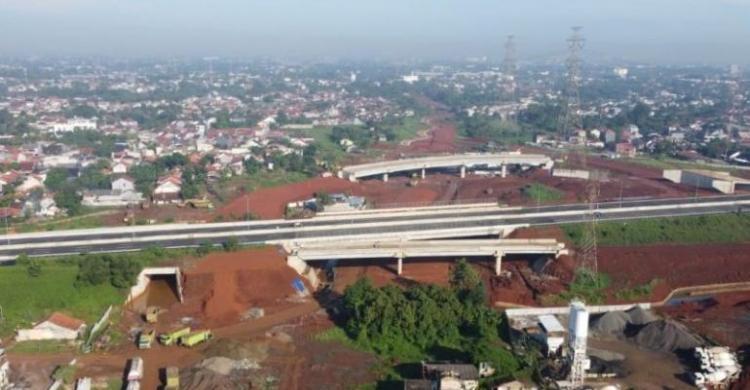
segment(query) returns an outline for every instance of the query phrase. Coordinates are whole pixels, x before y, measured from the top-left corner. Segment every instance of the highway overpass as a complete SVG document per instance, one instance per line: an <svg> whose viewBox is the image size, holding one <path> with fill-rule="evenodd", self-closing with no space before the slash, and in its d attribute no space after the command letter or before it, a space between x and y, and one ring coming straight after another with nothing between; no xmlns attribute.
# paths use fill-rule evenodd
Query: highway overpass
<svg viewBox="0 0 750 390"><path fill-rule="evenodd" d="M421 208L398 209L364 213L345 213L302 220L279 220L194 224L171 224L0 235L0 260L11 260L23 253L33 256L46 256L84 253L133 251L155 246L167 248L194 247L206 243L218 245L234 237L240 244L271 244L304 243L349 240L424 239L498 236L505 236L517 227L586 222L591 218L587 204L575 204L540 207L520 207L502 208L496 205L486 204L471 207ZM742 207L750 207L750 195L696 198L660 199L642 199L600 203L596 211L598 218L603 221L691 215L703 215L735 212Z"/></svg>
<svg viewBox="0 0 750 390"><path fill-rule="evenodd" d="M367 259L395 259L397 263L397 274L401 276L403 267L403 260L407 258L432 258L491 257L495 259L495 274L500 275L502 259L507 254L550 254L556 257L567 253L564 243L558 242L554 239L496 239L494 240L435 240L413 241L392 240L378 241L348 241L293 245L285 245L285 249L289 253L287 261L291 263L301 261L307 262L316 261Z"/></svg>
<svg viewBox="0 0 750 390"><path fill-rule="evenodd" d="M362 178L378 176L387 181L390 174L414 172L419 172L423 179L426 175L427 170L434 169L454 169L460 171L461 178L465 176L467 169L483 168L490 169L499 169L504 178L507 171L507 166L517 166L540 167L551 169L554 163L552 159L544 155L536 154L506 153L464 154L434 156L377 162L344 167L339 173L339 177L355 181Z"/></svg>

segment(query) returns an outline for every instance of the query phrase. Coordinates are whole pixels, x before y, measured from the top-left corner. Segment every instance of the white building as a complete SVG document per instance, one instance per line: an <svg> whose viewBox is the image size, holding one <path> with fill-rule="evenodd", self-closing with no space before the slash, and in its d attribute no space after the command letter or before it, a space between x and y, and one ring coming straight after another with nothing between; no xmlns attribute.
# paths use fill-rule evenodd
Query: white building
<svg viewBox="0 0 750 390"><path fill-rule="evenodd" d="M51 124L51 126L48 130L56 134L75 131L76 130L97 130L97 122L95 118L91 119L75 117L64 122L56 122Z"/></svg>
<svg viewBox="0 0 750 390"><path fill-rule="evenodd" d="M19 341L40 340L75 340L80 336L85 328L85 323L82 321L58 312L55 312L46 320L39 323L32 328L19 330L15 340Z"/></svg>
<svg viewBox="0 0 750 390"><path fill-rule="evenodd" d="M135 191L135 181L131 178L126 176L122 176L117 178L112 181L111 185L111 189L114 191L128 192L129 191Z"/></svg>

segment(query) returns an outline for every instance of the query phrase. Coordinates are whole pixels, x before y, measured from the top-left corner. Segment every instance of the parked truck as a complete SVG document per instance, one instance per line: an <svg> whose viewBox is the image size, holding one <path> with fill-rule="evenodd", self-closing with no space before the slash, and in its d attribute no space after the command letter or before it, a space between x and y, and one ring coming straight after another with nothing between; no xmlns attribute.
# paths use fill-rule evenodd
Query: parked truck
<svg viewBox="0 0 750 390"><path fill-rule="evenodd" d="M214 334L209 330L204 330L202 331L197 331L180 337L180 344L184 346L191 347L195 346L199 344L212 339Z"/></svg>
<svg viewBox="0 0 750 390"><path fill-rule="evenodd" d="M180 329L167 333L163 333L159 335L159 342L165 346L169 346L177 344L177 343L181 337L190 334L192 328L188 327Z"/></svg>
<svg viewBox="0 0 750 390"><path fill-rule="evenodd" d="M164 389L167 390L179 390L179 372L177 367L167 367L165 371L166 373L165 378L166 376L166 383Z"/></svg>
<svg viewBox="0 0 750 390"><path fill-rule="evenodd" d="M140 381L143 377L143 373L144 367L142 358L138 357L135 357L130 360L129 370L127 376L127 381Z"/></svg>
<svg viewBox="0 0 750 390"><path fill-rule="evenodd" d="M155 332L152 328L151 330L144 330L140 333L138 341L138 349L150 349L153 341L155 337Z"/></svg>

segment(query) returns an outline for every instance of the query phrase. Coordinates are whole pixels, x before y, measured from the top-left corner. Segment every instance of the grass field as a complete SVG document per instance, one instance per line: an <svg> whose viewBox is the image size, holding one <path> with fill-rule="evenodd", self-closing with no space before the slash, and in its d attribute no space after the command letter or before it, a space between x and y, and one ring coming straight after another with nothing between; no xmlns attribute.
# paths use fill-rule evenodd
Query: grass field
<svg viewBox="0 0 750 390"><path fill-rule="evenodd" d="M26 268L18 265L4 266L0 267L0 304L3 316L0 325L0 335L6 336L19 327L25 327L41 319L55 311L61 311L67 313L90 323L98 318L109 305L121 303L125 294L107 283L98 286L74 287L78 266L71 264L53 263L44 261L42 275L35 277L30 277L27 273Z"/></svg>
<svg viewBox="0 0 750 390"><path fill-rule="evenodd" d="M679 160L671 158L660 158L649 156L637 156L639 157L623 159L623 161L637 164L659 169L698 169L716 171L723 171L736 172L741 170L741 169L727 165L728 166L701 164L701 163Z"/></svg>
<svg viewBox="0 0 750 390"><path fill-rule="evenodd" d="M421 122L421 117L407 117L409 118L404 118L402 124L392 128L396 136L396 142L408 139L411 139L416 137L420 131L425 130L428 126Z"/></svg>
<svg viewBox="0 0 750 390"><path fill-rule="evenodd" d="M661 243L674 243L685 244L750 242L750 214L722 214L718 215L692 216L684 217L632 220L621 222L603 222L598 224L598 243L602 245L641 245ZM576 245L580 244L584 225L580 224L562 226L563 231Z"/></svg>
<svg viewBox="0 0 750 390"><path fill-rule="evenodd" d="M523 196L531 202L543 204L558 201L563 198L563 193L554 188L537 183L533 183L521 189Z"/></svg>

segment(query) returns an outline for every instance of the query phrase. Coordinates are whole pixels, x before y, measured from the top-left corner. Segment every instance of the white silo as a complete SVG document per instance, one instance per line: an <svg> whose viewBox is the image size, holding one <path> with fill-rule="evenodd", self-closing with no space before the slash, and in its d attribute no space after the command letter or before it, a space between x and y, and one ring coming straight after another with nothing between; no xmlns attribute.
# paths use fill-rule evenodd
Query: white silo
<svg viewBox="0 0 750 390"><path fill-rule="evenodd" d="M589 320L589 314L584 304L580 301L575 300L571 302L569 316L569 344L571 363L570 383L575 387L581 386L584 382L586 372L590 367L590 362L586 355Z"/></svg>

